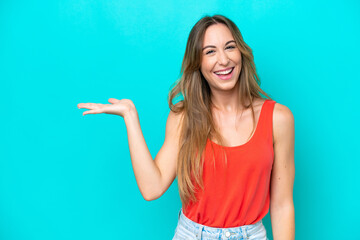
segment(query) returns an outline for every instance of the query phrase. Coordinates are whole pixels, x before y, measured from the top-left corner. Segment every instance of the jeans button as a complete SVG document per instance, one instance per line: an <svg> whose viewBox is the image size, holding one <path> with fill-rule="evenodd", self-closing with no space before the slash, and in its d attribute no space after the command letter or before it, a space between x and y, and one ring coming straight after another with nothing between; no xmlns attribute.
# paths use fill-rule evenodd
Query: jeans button
<svg viewBox="0 0 360 240"><path fill-rule="evenodd" d="M230 237L231 233L230 235L230 232L227 231L225 234L226 237Z"/></svg>

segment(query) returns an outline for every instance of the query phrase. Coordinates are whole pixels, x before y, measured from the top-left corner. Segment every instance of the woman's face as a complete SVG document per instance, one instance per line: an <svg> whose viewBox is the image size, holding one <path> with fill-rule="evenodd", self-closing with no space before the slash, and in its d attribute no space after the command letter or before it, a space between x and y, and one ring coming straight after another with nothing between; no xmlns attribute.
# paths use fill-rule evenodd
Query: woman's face
<svg viewBox="0 0 360 240"><path fill-rule="evenodd" d="M204 35L201 66L200 70L209 84L212 90L228 90L233 89L237 82L241 71L241 54L229 29L223 24L214 24L207 28Z"/></svg>

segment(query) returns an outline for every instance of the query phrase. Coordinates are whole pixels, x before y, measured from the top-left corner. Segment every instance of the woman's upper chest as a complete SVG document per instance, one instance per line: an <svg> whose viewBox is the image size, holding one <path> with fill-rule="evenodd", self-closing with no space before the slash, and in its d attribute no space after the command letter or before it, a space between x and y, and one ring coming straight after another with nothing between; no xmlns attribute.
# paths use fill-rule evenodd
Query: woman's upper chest
<svg viewBox="0 0 360 240"><path fill-rule="evenodd" d="M233 112L229 113L219 112L214 112L214 121L216 129L220 133L223 138L225 146L238 146L247 143L255 133L255 130L259 121L262 107L265 100L261 99L253 103L254 112L255 118L255 125L253 122L253 118L251 108L246 109L242 112L235 113Z"/></svg>

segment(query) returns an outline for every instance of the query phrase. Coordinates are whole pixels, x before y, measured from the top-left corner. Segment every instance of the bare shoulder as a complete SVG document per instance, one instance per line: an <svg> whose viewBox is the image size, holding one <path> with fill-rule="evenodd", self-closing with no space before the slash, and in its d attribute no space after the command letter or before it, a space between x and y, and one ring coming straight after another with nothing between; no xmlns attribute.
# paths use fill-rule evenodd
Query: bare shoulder
<svg viewBox="0 0 360 240"><path fill-rule="evenodd" d="M286 106L279 103L275 103L273 113L273 120L274 138L275 142L281 138L281 139L289 137L288 135L292 135L294 130L294 118L293 114L290 109Z"/></svg>
<svg viewBox="0 0 360 240"><path fill-rule="evenodd" d="M173 121L180 121L182 118L184 114L185 113L181 112L177 113L171 110L170 111L168 116L168 120Z"/></svg>
<svg viewBox="0 0 360 240"><path fill-rule="evenodd" d="M278 125L283 124L290 123L288 122L294 121L294 117L290 109L286 106L279 103L275 103L273 114L274 123L276 122Z"/></svg>
<svg viewBox="0 0 360 240"><path fill-rule="evenodd" d="M184 112L181 112L177 113L171 110L170 110L167 121L167 123L172 125L175 124L177 125L178 124L182 121L184 114Z"/></svg>
<svg viewBox="0 0 360 240"><path fill-rule="evenodd" d="M166 133L171 135L174 133L179 132L182 122L184 114L185 113L181 112L177 113L171 110L170 111L167 119L166 128Z"/></svg>

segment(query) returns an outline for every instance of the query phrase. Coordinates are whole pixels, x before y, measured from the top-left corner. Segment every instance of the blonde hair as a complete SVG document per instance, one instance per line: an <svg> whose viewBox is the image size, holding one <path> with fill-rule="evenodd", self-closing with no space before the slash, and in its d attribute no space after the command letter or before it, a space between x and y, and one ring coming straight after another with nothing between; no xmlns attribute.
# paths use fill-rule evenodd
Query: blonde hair
<svg viewBox="0 0 360 240"><path fill-rule="evenodd" d="M208 138L217 140L219 145L223 145L223 139L220 133L216 131L212 111L211 90L206 80L200 70L202 55L202 45L206 29L213 24L225 24L231 32L242 57L242 65L239 77L239 93L240 104L246 109L250 107L252 112L253 126L255 126L255 118L253 106L253 99L258 97L262 98L260 93L271 99L260 87L260 80L257 74L253 56L251 48L245 43L241 34L237 26L229 19L221 15L215 15L202 17L192 28L189 35L181 68L181 76L175 83L169 93L168 98L169 108L176 113L183 113L183 119L181 127L179 152L177 162L177 175L179 192L183 207L191 201L196 201L195 191L197 190L196 184L203 190L203 182L202 178L205 146ZM173 104L173 99L182 95L183 99L176 104ZM247 100L251 103L246 105ZM256 128L254 127L250 136Z"/></svg>

